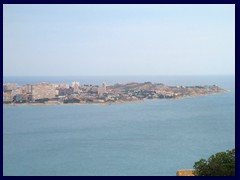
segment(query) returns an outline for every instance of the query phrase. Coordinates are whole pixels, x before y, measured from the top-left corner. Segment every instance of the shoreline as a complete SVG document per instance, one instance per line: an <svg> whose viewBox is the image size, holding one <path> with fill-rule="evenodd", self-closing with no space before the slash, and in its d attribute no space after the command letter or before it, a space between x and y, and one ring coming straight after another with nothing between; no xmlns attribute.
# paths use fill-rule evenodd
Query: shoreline
<svg viewBox="0 0 240 180"><path fill-rule="evenodd" d="M132 103L142 102L145 100L135 100L131 101L119 101L108 103L110 102L96 103L92 102L94 103L16 103L2 104L5 106L48 106L55 105L53 106L60 105L102 105L102 106L115 104L119 104Z"/></svg>
<svg viewBox="0 0 240 180"><path fill-rule="evenodd" d="M95 105L104 106L116 104L136 103L143 102L147 100L149 101L154 100L179 100L189 98L199 97L211 95L218 94L222 94L231 91L227 91L223 92L207 94L195 95L187 96L172 98L165 98L161 99L157 98L149 99L143 99L128 101L119 101L113 102L93 103L17 103L3 104L3 106L48 106L65 105L70 105L75 106L75 105L79 106L84 105Z"/></svg>

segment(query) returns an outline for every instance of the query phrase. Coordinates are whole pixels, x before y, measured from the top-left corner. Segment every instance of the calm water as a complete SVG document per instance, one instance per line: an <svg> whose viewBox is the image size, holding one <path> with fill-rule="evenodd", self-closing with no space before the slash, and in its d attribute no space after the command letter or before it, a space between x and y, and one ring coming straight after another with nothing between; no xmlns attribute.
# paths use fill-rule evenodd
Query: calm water
<svg viewBox="0 0 240 180"><path fill-rule="evenodd" d="M108 106L86 105L24 106L3 106L3 171L4 175L175 175L177 169L191 169L195 161L209 156L214 153L231 149L235 147L235 106L234 77L199 77L189 78L179 77L164 79L166 84L175 84L180 82L184 85L200 84L217 84L232 91L227 93L176 100L150 100L140 103L117 104ZM140 77L133 77L128 80L141 81ZM156 76L146 80L158 82ZM100 77L97 81L101 82Z"/></svg>

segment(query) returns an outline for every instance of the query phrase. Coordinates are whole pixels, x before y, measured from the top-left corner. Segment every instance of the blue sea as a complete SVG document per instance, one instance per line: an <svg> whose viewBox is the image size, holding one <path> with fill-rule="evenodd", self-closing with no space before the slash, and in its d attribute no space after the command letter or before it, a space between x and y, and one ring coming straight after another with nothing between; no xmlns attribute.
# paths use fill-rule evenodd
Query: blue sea
<svg viewBox="0 0 240 180"><path fill-rule="evenodd" d="M70 83L77 80L82 84L99 84L104 81L108 84L131 82L142 82L149 81L171 85L210 85L215 84L228 90L227 93L173 100L147 100L143 102L106 105L60 105L38 106L3 106L3 175L8 176L27 175L51 175L75 176L88 175L92 176L99 175L116 175L123 176L127 175L150 176L175 176L177 170L184 169L192 169L195 162L202 158L206 158L215 153L235 148L235 76L135 76L129 77L123 76L101 77L4 77L4 82L15 82L21 85L28 83L32 84L44 81L55 83Z"/></svg>

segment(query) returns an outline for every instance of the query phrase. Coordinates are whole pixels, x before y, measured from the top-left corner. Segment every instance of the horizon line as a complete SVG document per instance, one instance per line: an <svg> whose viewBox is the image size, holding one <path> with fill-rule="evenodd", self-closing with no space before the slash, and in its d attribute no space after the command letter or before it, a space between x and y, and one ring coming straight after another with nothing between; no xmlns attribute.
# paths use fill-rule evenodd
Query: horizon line
<svg viewBox="0 0 240 180"><path fill-rule="evenodd" d="M3 75L3 77L81 77L81 76L85 77L89 76L87 77L95 76L93 77L100 76L126 76L124 77L129 76L235 76L235 74L192 74L194 75L186 74L174 74L168 75L160 74L158 75Z"/></svg>

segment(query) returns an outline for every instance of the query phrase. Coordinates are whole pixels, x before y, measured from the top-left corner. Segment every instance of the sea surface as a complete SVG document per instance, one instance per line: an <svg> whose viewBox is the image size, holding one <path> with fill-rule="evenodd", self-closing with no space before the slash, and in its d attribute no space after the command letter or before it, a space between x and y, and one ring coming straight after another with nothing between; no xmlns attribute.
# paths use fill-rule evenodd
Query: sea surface
<svg viewBox="0 0 240 180"><path fill-rule="evenodd" d="M171 85L210 85L215 84L228 90L227 93L173 100L147 100L143 102L106 105L60 105L38 106L3 106L3 175L63 175L67 176L76 175L126 175L175 176L177 170L184 169L192 169L195 162L202 158L206 158L215 153L235 148L235 76L199 76L143 77L135 77L81 77L44 77L21 77L17 78L9 77L4 77L4 82L15 82L21 85L25 83L33 84L43 81L54 83L70 83L77 80L82 84L100 84L103 80L110 84L121 82L142 82L149 81Z"/></svg>

